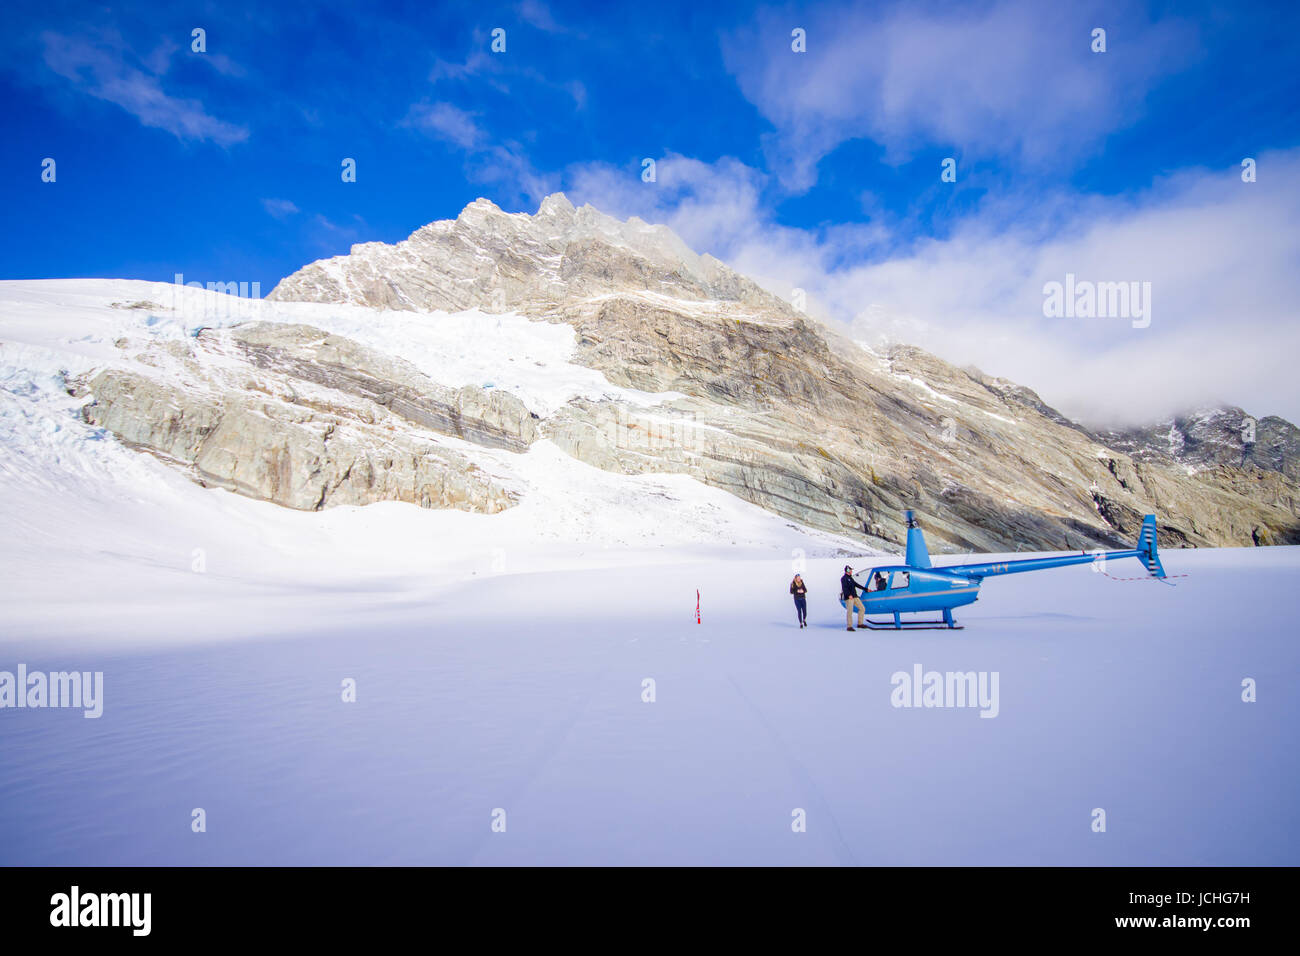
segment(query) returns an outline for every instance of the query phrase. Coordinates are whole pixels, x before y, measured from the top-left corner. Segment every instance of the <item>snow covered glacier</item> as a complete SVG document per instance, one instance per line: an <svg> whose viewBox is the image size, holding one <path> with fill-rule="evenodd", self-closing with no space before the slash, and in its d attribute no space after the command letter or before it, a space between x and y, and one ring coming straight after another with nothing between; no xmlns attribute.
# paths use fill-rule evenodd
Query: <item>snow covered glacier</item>
<svg viewBox="0 0 1300 956"><path fill-rule="evenodd" d="M102 715L88 720L77 707L0 708L0 864L995 864L1246 865L1300 863L1300 757L1295 753L1297 646L1299 548L1165 550L1170 586L1118 564L1096 574L1090 565L990 581L956 633L845 632L835 590L843 563L869 567L874 558L849 540L801 527L682 474L620 474L592 467L539 440L523 454L473 450L474 460L520 494L517 505L493 514L424 509L394 501L300 512L194 483L175 465L136 451L82 419L65 383L118 354L117 338L142 333L149 309L110 308L167 294L166 285L91 282L6 284L0 326L1 672L102 673ZM583 392L649 402L568 361L568 328L467 311L448 320L476 324L475 336L401 340L407 357L445 385L483 384L496 322L507 323L530 372L513 380L531 402L550 408ZM277 302L283 313L380 346L394 331L378 313ZM970 675L985 698L911 697L899 691L915 675ZM810 585L810 630L798 630L786 586L796 565ZM147 327L149 336L186 338L194 329L162 318Z"/></svg>

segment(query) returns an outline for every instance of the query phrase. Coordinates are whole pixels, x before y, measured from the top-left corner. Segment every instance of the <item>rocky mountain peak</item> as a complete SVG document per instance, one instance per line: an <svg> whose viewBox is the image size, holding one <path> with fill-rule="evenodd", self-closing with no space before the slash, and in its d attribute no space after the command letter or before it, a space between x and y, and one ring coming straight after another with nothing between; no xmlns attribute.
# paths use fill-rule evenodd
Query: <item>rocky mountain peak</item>
<svg viewBox="0 0 1300 956"><path fill-rule="evenodd" d="M573 216L576 209L563 192L556 192L545 197L539 207L537 216L542 217L567 219Z"/></svg>
<svg viewBox="0 0 1300 956"><path fill-rule="evenodd" d="M914 346L867 348L805 316L711 256L697 254L666 226L612 217L557 193L544 198L535 214L508 213L484 198L471 203L454 219L430 223L397 244L369 243L305 267L276 285L269 310L327 323L325 312L294 309L293 302L321 302L419 313L411 327L456 321L468 336L492 341L490 376L454 388L391 360L393 339L374 350L316 329L248 329L187 341L183 357L156 350L140 358L134 376L104 376L92 382L91 420L173 459L188 462L207 480L300 508L391 499L488 511L511 507L528 484L526 450L537 441L610 473L683 473L796 522L879 545L900 543L904 509L923 512L936 550L1071 549L1116 546L1132 540L1145 513L1158 512L1166 546L1300 542L1297 430L1279 419L1262 419L1244 456L1240 409L1207 410L1130 433L1092 433L1053 410L1031 388L951 364ZM511 313L573 328L571 367L582 367L608 386L557 401L532 402L529 388L546 362L522 362L490 313ZM197 402L138 367L168 368L179 360L210 383L219 400ZM231 362L245 369L247 385L230 385ZM439 434L459 443L443 449ZM267 393L291 396L277 405Z"/></svg>
<svg viewBox="0 0 1300 956"><path fill-rule="evenodd" d="M734 303L791 315L791 307L712 257L697 254L667 226L647 223L636 217L620 221L587 204L576 208L562 192L545 197L535 215L507 212L483 197L467 205L455 219L429 223L398 244L369 243L352 247L351 254L314 262L281 281L267 298L280 301L334 302L400 310L459 311L469 308L547 314L564 305L603 296L653 291L676 298Z"/></svg>
<svg viewBox="0 0 1300 956"><path fill-rule="evenodd" d="M1280 472L1293 479L1300 479L1300 429L1278 416L1255 417L1239 407L1228 405L1196 407L1151 425L1097 432L1099 439L1141 461L1173 463L1195 470L1221 466L1248 467Z"/></svg>

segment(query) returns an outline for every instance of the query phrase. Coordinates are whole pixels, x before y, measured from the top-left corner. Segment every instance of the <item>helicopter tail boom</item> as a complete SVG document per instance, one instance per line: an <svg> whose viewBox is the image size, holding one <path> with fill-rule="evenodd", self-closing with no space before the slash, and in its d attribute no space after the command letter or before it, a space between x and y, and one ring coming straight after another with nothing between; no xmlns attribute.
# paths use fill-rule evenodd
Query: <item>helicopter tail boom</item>
<svg viewBox="0 0 1300 956"><path fill-rule="evenodd" d="M1068 555L1062 555L976 564L946 566L938 570L975 578L1032 571L1098 561L1126 558L1139 558L1153 577L1164 579L1166 575L1158 554L1155 515L1145 515L1135 547L1131 550L1104 552L1100 551Z"/></svg>

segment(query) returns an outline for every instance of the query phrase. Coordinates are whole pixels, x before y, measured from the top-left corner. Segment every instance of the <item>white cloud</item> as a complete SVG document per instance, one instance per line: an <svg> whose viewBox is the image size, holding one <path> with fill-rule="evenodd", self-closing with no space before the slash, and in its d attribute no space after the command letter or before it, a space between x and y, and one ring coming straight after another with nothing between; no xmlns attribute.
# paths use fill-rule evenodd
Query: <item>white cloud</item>
<svg viewBox="0 0 1300 956"><path fill-rule="evenodd" d="M164 37L157 47L141 59L148 71L160 77L169 71L172 58L179 48L179 44L173 39L169 37Z"/></svg>
<svg viewBox="0 0 1300 956"><path fill-rule="evenodd" d="M466 177L473 181L496 186L503 192L498 198L505 205L521 198L534 204L554 189L555 178L541 174L532 165L520 144L512 140L495 142L477 122L475 116L449 103L441 102L433 104L417 104L410 109L404 123L451 144L465 154Z"/></svg>
<svg viewBox="0 0 1300 956"><path fill-rule="evenodd" d="M634 214L672 227L693 249L711 252L788 300L795 286L808 290L810 312L855 326L856 334L918 344L957 364L974 364L1033 388L1065 413L1092 422L1146 422L1207 402L1233 402L1255 415L1276 414L1300 421L1300 392L1294 387L1294 357L1300 350L1300 231L1293 226L1300 218L1300 149L1260 155L1258 183L1241 183L1238 168L1187 171L1129 198L1048 196L1039 215L1013 215L989 201L944 239L926 239L899 253L886 226L869 224L802 230L776 224L761 197L766 178L733 158L709 164L670 155L658 162L658 183L641 183L638 171L594 164L570 170L571 198L622 216ZM1050 319L1043 317L1043 283L1064 280L1066 272L1091 281L1146 281L1152 284L1152 324L1141 330L1125 319Z"/></svg>
<svg viewBox="0 0 1300 956"><path fill-rule="evenodd" d="M825 7L812 11L764 10L752 25L723 38L724 57L744 94L776 128L765 142L771 167L789 189L803 190L815 183L818 161L848 139L867 138L884 145L889 162L906 161L919 147L949 147L955 156L995 155L1033 164L1053 162L1071 166L1107 133L1134 121L1160 72L1177 69L1190 44L1188 27L1178 22L1142 23L1127 15L1103 15L1090 8L1025 0L1000 0L994 3L955 8L898 3L883 8ZM1091 29L1102 24L1109 29L1107 53L1091 52ZM791 29L806 29L807 53L791 51Z"/></svg>
<svg viewBox="0 0 1300 956"><path fill-rule="evenodd" d="M580 111L586 108L588 97L588 92L585 84L578 80L575 80L560 84L560 87L572 97L576 109Z"/></svg>
<svg viewBox="0 0 1300 956"><path fill-rule="evenodd" d="M349 252L351 246L363 241L365 237L372 235L374 231L361 215L353 214L350 222L338 223L317 212L304 226L308 241L316 248L331 256Z"/></svg>
<svg viewBox="0 0 1300 956"><path fill-rule="evenodd" d="M268 213L275 218L280 219L284 219L299 212L299 208L292 201L281 199L267 198L261 200L263 206Z"/></svg>
<svg viewBox="0 0 1300 956"><path fill-rule="evenodd" d="M248 129L210 116L198 100L175 98L163 90L160 78L175 47L165 43L151 54L148 70L139 69L128 62L129 53L120 41L111 35L95 40L46 31L42 36L45 63L51 70L91 96L116 104L136 117L143 125L164 130L183 140L209 141L226 146L248 139Z"/></svg>
<svg viewBox="0 0 1300 956"><path fill-rule="evenodd" d="M464 150L477 149L487 141L487 136L477 123L473 115L449 103L441 102L432 104L417 104L411 108L407 120L409 124L432 133Z"/></svg>
<svg viewBox="0 0 1300 956"><path fill-rule="evenodd" d="M206 52L204 53L190 53L190 55L209 65L219 73L225 76L238 77L244 76L247 72L243 66L222 52Z"/></svg>
<svg viewBox="0 0 1300 956"><path fill-rule="evenodd" d="M545 32L562 32L562 27L557 23L548 7L539 0L524 0L515 7L520 19Z"/></svg>
<svg viewBox="0 0 1300 956"><path fill-rule="evenodd" d="M518 143L509 141L468 156L466 173L471 180L496 186L501 192L500 204L510 205L517 196L526 199L528 204L534 206L543 198L558 189L558 177L537 171Z"/></svg>
<svg viewBox="0 0 1300 956"><path fill-rule="evenodd" d="M443 80L463 80L476 76L487 68L490 62L489 55L480 50L471 53L462 64L438 58L430 71L428 78L430 82L436 83Z"/></svg>

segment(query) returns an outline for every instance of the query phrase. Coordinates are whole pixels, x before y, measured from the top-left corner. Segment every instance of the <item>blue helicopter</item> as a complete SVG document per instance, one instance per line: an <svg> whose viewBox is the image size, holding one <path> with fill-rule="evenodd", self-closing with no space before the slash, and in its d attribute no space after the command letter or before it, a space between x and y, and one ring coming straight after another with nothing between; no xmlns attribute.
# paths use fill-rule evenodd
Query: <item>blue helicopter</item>
<svg viewBox="0 0 1300 956"><path fill-rule="evenodd" d="M906 564L872 568L868 572L868 583L861 597L866 614L892 614L892 622L866 619L866 626L871 629L905 630L910 629L962 629L953 619L953 609L976 602L982 579L991 576L1032 571L1103 560L1139 558L1154 578L1164 579L1166 575L1158 554L1155 515L1145 515L1134 549L949 566L938 568L932 566L923 533L911 511L906 511L907 533ZM942 611L942 620L903 621L901 614Z"/></svg>

